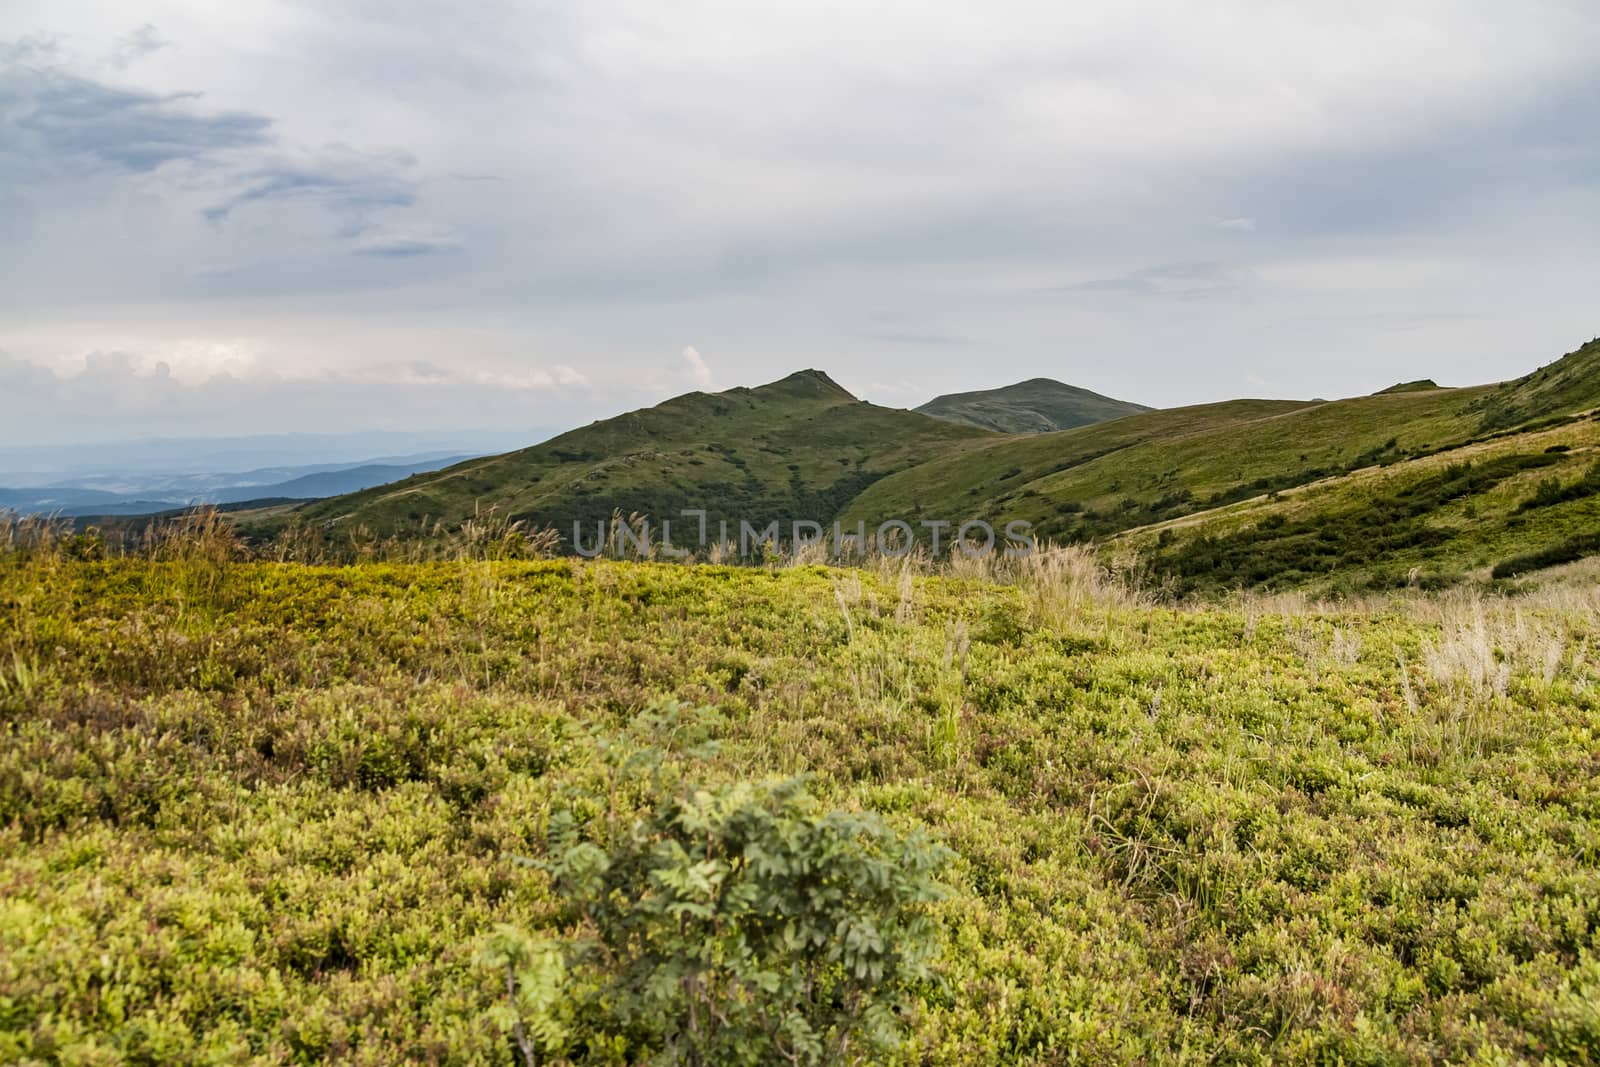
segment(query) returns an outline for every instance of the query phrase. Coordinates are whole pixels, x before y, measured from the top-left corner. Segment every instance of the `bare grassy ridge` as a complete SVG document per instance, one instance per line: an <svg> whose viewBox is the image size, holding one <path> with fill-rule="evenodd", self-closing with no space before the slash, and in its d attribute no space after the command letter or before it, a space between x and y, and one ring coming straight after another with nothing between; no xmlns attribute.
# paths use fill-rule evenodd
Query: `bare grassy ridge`
<svg viewBox="0 0 1600 1067"><path fill-rule="evenodd" d="M726 717L720 753L700 767L707 783L808 773L821 799L936 833L958 856L939 912L940 978L916 1004L900 1062L1587 1063L1600 1059L1600 796L1593 584L1508 601L1466 594L1324 606L1294 595L1184 611L1152 605L1081 551L933 575L887 560L853 570L485 560L327 567L239 559L226 528L200 526L107 561L89 544L2 532L0 574L0 1061L30 1063L508 1063L514 1050L491 1016L500 978L472 961L497 923L545 931L556 914L548 883L510 858L540 855L555 798L606 792L599 742L663 696L716 706Z"/></svg>

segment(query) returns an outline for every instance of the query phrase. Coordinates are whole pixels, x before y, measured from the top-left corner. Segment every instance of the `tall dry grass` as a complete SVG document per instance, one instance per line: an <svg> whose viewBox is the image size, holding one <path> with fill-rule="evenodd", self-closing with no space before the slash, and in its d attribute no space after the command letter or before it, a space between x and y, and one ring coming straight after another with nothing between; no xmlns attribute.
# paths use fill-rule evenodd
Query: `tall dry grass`
<svg viewBox="0 0 1600 1067"><path fill-rule="evenodd" d="M1140 585L1133 560L1105 561L1092 547L1081 545L1042 545L1027 555L1009 556L1002 551L970 556L957 552L936 559L922 545L900 555L872 552L841 560L823 545L809 544L785 555L779 565L788 567L843 564L874 574L900 591L901 611L910 611L917 578L936 577L1011 586L1026 592L1036 621L1059 621L1092 608L1135 608L1152 604L1156 597Z"/></svg>
<svg viewBox="0 0 1600 1067"><path fill-rule="evenodd" d="M54 517L37 515L21 515L0 509L0 558L53 558L60 552L62 544L73 536L71 523Z"/></svg>
<svg viewBox="0 0 1600 1067"><path fill-rule="evenodd" d="M492 509L484 509L456 527L425 520L414 529L381 536L364 526L332 528L291 521L266 539L248 540L230 516L211 507L199 507L177 515L150 519L140 525L130 520L107 529L89 527L79 530L70 520L0 511L0 557L41 565L65 558L143 558L153 562L220 563L239 561L263 561L317 565L335 565L361 562L414 563L552 558L560 552L560 535L553 529L532 527L523 520L511 520ZM616 558L626 555L618 548Z"/></svg>

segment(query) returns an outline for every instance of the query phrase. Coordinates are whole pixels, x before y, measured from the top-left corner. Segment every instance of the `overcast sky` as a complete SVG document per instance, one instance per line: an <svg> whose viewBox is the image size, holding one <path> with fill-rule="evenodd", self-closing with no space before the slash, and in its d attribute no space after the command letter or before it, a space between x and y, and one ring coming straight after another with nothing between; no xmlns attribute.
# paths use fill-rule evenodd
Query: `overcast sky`
<svg viewBox="0 0 1600 1067"><path fill-rule="evenodd" d="M1162 407L1240 396L1347 396L1415 377L1465 384L1516 376L1600 333L1600 12L1593 0L1118 1L1114 3L578 2L8 0L0 42L0 443L315 430L565 427L693 388L752 384L819 366L860 396L893 406L1042 375Z"/></svg>

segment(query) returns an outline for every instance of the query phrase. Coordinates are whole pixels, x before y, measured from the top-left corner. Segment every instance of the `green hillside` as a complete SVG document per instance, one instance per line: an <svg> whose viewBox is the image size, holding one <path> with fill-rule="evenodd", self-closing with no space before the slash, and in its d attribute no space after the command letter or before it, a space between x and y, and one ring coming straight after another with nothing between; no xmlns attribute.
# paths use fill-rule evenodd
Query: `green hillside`
<svg viewBox="0 0 1600 1067"><path fill-rule="evenodd" d="M1557 417L1600 406L1600 339L1596 339L1556 361L1522 378L1504 384L1479 402L1475 410L1481 414L1481 428L1487 431L1499 430L1538 420Z"/></svg>
<svg viewBox="0 0 1600 1067"><path fill-rule="evenodd" d="M1514 495L1545 479L1576 483L1591 445L1582 414L1600 403L1600 342L1593 342L1528 376L1498 385L1441 389L1427 379L1339 401L1245 400L1139 413L1068 430L1013 435L860 402L816 370L758 388L691 394L571 432L542 445L304 507L293 518L335 532L358 528L403 536L434 520L456 527L484 509L569 534L575 520L589 523L621 511L671 519L683 509L705 507L711 520L858 522L1029 522L1038 536L1062 542L1107 542L1131 531L1151 531L1115 541L1145 552L1157 578L1186 593L1253 585L1379 588L1407 580L1437 582L1527 569L1533 562L1583 555L1589 498L1584 492L1545 508L1519 510ZM1276 512L1287 525L1271 538L1245 538L1240 529ZM257 525L264 533L289 520L277 513Z"/></svg>
<svg viewBox="0 0 1600 1067"><path fill-rule="evenodd" d="M575 430L528 449L472 461L379 488L312 504L297 514L302 521L388 533L420 529L424 521L458 525L484 509L537 526L551 524L568 537L574 521L591 522L610 517L614 511L672 518L685 508L705 508L711 521L723 518L761 522L803 519L825 522L866 486L890 473L944 454L949 448L992 436L983 430L859 401L820 372L808 369L759 388L737 388L714 394L697 392Z"/></svg>
<svg viewBox="0 0 1600 1067"><path fill-rule="evenodd" d="M1151 410L1146 406L1118 400L1050 379L1037 378L997 389L943 395L913 410L935 417L1005 433L1040 433L1085 426Z"/></svg>
<svg viewBox="0 0 1600 1067"><path fill-rule="evenodd" d="M1463 459L1452 452L1475 442L1503 442L1489 451L1496 455L1560 445L1583 449L1584 441L1504 442L1511 435L1566 425L1600 401L1600 342L1593 342L1537 372L1500 385L1445 390L1426 380L1402 384L1377 394L1331 402L1240 402L1155 412L1059 433L989 440L952 461L913 467L876 482L852 501L846 516L871 522L898 515L1027 520L1041 536L1068 541L1099 540L1302 486L1329 483L1372 467L1427 471ZM1490 566L1515 548L1538 551L1561 531L1545 531L1523 514L1509 519L1493 538L1484 524L1471 524L1436 554L1452 575ZM1359 569L1359 581L1389 582L1391 566L1423 564L1437 556L1400 550L1365 555L1356 551L1333 557ZM1292 585L1298 574L1288 547L1273 572ZM1211 578L1184 579L1180 584L1201 586L1240 577L1225 567ZM1241 566L1246 584L1263 580L1265 562ZM1552 476L1575 478L1576 452ZM1489 515L1504 502L1491 496L1481 507ZM1506 485L1508 494L1534 474L1526 473ZM1528 460L1524 472L1534 472L1544 460ZM1477 490L1457 486L1463 500ZM1438 538L1408 530L1403 537Z"/></svg>
<svg viewBox="0 0 1600 1067"><path fill-rule="evenodd" d="M1416 452L1430 452L1470 437L1478 421L1466 407L1487 389L1394 394L1323 403L1244 401L1149 413L1078 430L995 442L951 465L929 463L875 483L852 502L848 516L869 519L896 514L1003 516L1031 521L1041 535L1064 540L1092 539Z"/></svg>
<svg viewBox="0 0 1600 1067"><path fill-rule="evenodd" d="M1235 588L1286 588L1304 586L1327 590L1368 590L1410 585L1436 586L1466 579L1514 578L1531 571L1600 552L1600 421L1588 417L1545 428L1503 434L1431 456L1388 463L1131 532L1120 541L1139 550L1154 578L1178 593L1217 592Z"/></svg>
<svg viewBox="0 0 1600 1067"><path fill-rule="evenodd" d="M1178 593L1212 593L1238 588L1309 588L1342 591L1514 579L1531 572L1600 554L1600 425L1594 409L1600 402L1600 345L1592 342L1555 363L1515 381L1481 389L1400 394L1410 396L1466 395L1458 416L1441 426L1463 439L1448 448L1406 448L1412 434L1401 434L1394 447L1299 486L1269 486L1272 491L1236 501L1212 499L1213 506L1182 517L1164 517L1117 540L1141 554L1152 578Z"/></svg>

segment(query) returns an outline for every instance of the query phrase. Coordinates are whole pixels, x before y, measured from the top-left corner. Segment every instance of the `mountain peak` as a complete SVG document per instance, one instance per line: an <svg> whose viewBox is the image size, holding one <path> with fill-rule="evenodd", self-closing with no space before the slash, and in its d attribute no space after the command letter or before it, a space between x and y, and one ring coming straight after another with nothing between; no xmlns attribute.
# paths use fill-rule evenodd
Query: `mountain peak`
<svg viewBox="0 0 1600 1067"><path fill-rule="evenodd" d="M1386 395L1435 390L1441 387L1432 379L1418 379L1420 380L1398 383L1372 395Z"/></svg>
<svg viewBox="0 0 1600 1067"><path fill-rule="evenodd" d="M835 382L823 371L815 369L804 369L793 373L783 378L749 390L752 395L774 397L805 398L810 397L840 401L854 402L858 399Z"/></svg>
<svg viewBox="0 0 1600 1067"><path fill-rule="evenodd" d="M914 410L934 417L1006 433L1037 433L1070 428L1123 417L1151 410L1144 406L1114 399L1052 379L1040 377L995 389L940 396Z"/></svg>

